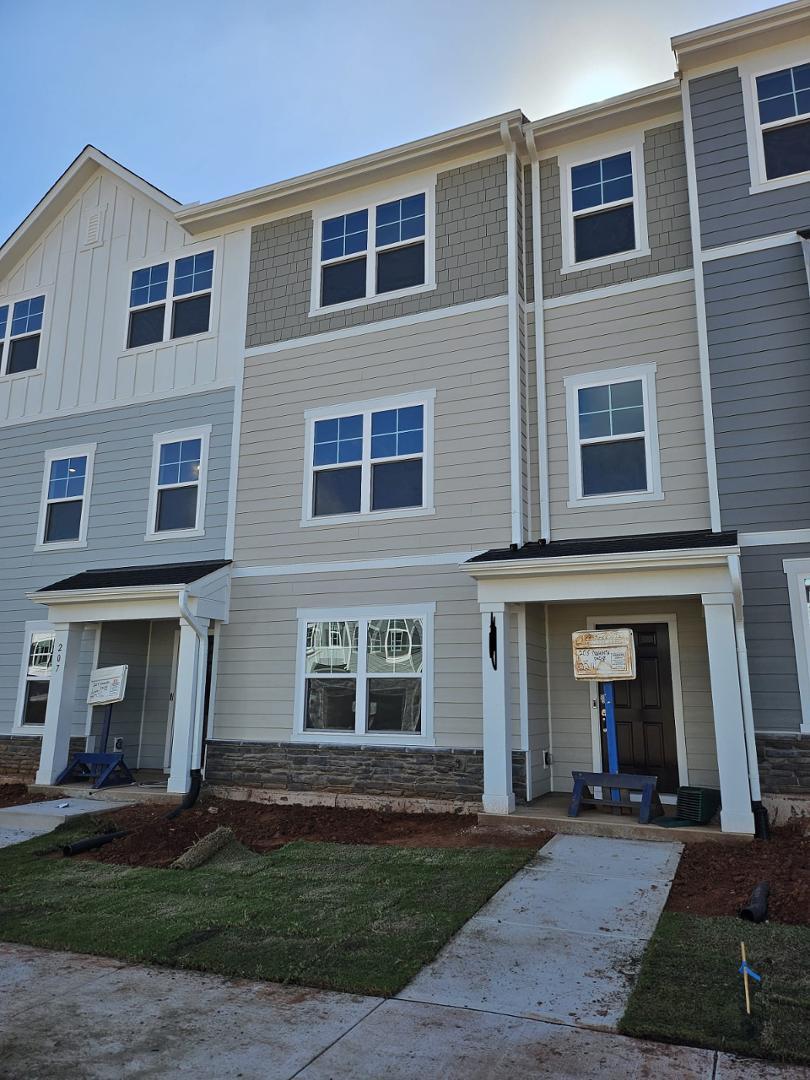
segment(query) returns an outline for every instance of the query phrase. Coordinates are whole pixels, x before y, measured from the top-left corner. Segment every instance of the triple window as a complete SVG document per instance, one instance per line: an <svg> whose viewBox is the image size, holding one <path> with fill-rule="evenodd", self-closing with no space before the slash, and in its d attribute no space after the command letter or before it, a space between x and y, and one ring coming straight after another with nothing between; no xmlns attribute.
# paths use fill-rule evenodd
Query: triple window
<svg viewBox="0 0 810 1080"><path fill-rule="evenodd" d="M426 677L428 644L426 636L431 616L429 612L413 611L398 613L391 611L344 617L313 617L302 620L303 685L301 689L299 731L318 736L420 737L426 734Z"/></svg>
<svg viewBox="0 0 810 1080"><path fill-rule="evenodd" d="M214 251L210 250L134 270L131 277L127 348L142 347L170 339L175 339L209 331L210 325L211 294L213 285Z"/></svg>
<svg viewBox="0 0 810 1080"><path fill-rule="evenodd" d="M43 548L82 545L86 544L88 508L95 450L93 445L50 451L46 455L37 541L37 546Z"/></svg>
<svg viewBox="0 0 810 1080"><path fill-rule="evenodd" d="M758 117L761 133L765 179L773 180L810 171L810 62L757 76L755 80Z"/></svg>
<svg viewBox="0 0 810 1080"><path fill-rule="evenodd" d="M0 305L0 375L10 375L37 369L45 306L45 296L41 295L17 301L12 305Z"/></svg>
<svg viewBox="0 0 810 1080"><path fill-rule="evenodd" d="M426 396L418 401L399 399L333 413L321 410L308 414L308 443L311 466L307 469L306 518L326 518L347 515L385 513L428 508L430 481L427 470L429 457L427 450L432 418L432 399Z"/></svg>
<svg viewBox="0 0 810 1080"><path fill-rule="evenodd" d="M318 238L318 252L317 309L412 289L427 284L427 263L426 242L428 231L426 193L420 192L413 195L321 220Z"/></svg>

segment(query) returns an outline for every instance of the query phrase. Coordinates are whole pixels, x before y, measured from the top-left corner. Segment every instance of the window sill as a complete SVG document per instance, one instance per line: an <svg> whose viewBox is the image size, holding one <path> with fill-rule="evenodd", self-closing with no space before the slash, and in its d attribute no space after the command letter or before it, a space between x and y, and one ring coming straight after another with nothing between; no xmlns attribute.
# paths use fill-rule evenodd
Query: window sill
<svg viewBox="0 0 810 1080"><path fill-rule="evenodd" d="M801 184L810 184L810 171L803 172L788 176L776 178L772 180L760 180L750 185L748 190L751 195L770 191Z"/></svg>
<svg viewBox="0 0 810 1080"><path fill-rule="evenodd" d="M366 733L361 735L350 733L330 733L325 732L297 732L293 734L291 742L301 744L322 744L353 745L359 747L366 747L383 746L403 748L410 746L431 747L437 746L435 739L425 735L416 735L410 736L403 734L398 736L394 733L387 733L377 736Z"/></svg>
<svg viewBox="0 0 810 1080"><path fill-rule="evenodd" d="M205 529L190 529L186 530L176 530L157 533L149 533L144 536L144 542L162 541L176 539L191 539L203 537L205 534Z"/></svg>
<svg viewBox="0 0 810 1080"><path fill-rule="evenodd" d="M568 275L599 268L634 259L648 257L651 253L649 246L598 258L572 264L562 264L560 271L560 275Z"/></svg>
<svg viewBox="0 0 810 1080"><path fill-rule="evenodd" d="M415 517L427 516L435 514L435 507L420 507L418 508L404 508L396 510L346 514L307 518L302 519L300 523L301 527L325 526L351 524L361 524Z"/></svg>
<svg viewBox="0 0 810 1080"><path fill-rule="evenodd" d="M23 736L38 736L43 737L45 724L41 725L17 725L13 727L10 733L12 737L16 735Z"/></svg>
<svg viewBox="0 0 810 1080"><path fill-rule="evenodd" d="M333 313L366 307L391 300L396 300L433 291L437 288L435 281L415 287L377 294L338 304L321 307L310 308L309 319Z"/></svg>
<svg viewBox="0 0 810 1080"><path fill-rule="evenodd" d="M567 505L568 509L598 506L624 505L633 503L662 501L665 497L664 492L657 491L653 492L641 492L623 493L615 495L583 497L569 499Z"/></svg>
<svg viewBox="0 0 810 1080"><path fill-rule="evenodd" d="M27 371L8 373L0 375L0 380L1 382L24 379L35 376L41 376L45 373L43 368L38 367Z"/></svg>
<svg viewBox="0 0 810 1080"><path fill-rule="evenodd" d="M157 349L162 347L173 346L183 343L193 343L216 339L216 333L210 330L200 333L179 337L166 339L146 345L129 347L125 347L118 356L124 357L138 353Z"/></svg>
<svg viewBox="0 0 810 1080"><path fill-rule="evenodd" d="M75 541L70 541L47 543L37 543L33 549L35 553L43 553L51 551L62 551L76 549L82 549L88 546L86 540L77 540Z"/></svg>

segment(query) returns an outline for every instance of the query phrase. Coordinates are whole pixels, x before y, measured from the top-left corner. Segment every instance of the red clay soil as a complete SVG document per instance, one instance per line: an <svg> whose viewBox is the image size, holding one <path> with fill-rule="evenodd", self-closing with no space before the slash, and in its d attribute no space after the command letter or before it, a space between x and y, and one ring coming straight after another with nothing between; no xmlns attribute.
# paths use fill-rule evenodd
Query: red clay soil
<svg viewBox="0 0 810 1080"><path fill-rule="evenodd" d="M760 882L768 882L770 887L768 916L770 921L786 924L810 924L810 820L798 818L786 825L773 830L771 840L734 843L695 843L686 845L668 900L667 910L706 916L734 916L748 903L753 887Z"/></svg>
<svg viewBox="0 0 810 1080"><path fill-rule="evenodd" d="M46 795L29 792L27 786L23 783L0 783L0 808L8 807L42 801L56 797L53 795Z"/></svg>
<svg viewBox="0 0 810 1080"><path fill-rule="evenodd" d="M259 853L275 850L291 840L323 841L347 844L377 844L410 847L474 848L479 847L540 847L553 835L546 832L509 831L478 826L475 815L387 813L369 810L352 810L327 807L277 806L231 800L205 799L173 820L165 820L166 807L132 806L104 815L105 830L130 830L130 834L81 857L105 862L138 866L165 867L198 840L220 826L229 826L243 845Z"/></svg>

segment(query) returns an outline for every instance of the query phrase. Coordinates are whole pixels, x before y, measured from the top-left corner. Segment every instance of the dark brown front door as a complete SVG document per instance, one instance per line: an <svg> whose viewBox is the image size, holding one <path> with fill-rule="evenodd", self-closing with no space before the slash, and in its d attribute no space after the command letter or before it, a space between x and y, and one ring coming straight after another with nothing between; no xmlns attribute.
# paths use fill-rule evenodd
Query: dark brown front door
<svg viewBox="0 0 810 1080"><path fill-rule="evenodd" d="M630 624L635 639L637 676L633 681L614 682L614 697L620 772L655 775L659 778L658 791L675 794L679 783L668 624ZM608 761L605 730L602 734L603 769Z"/></svg>

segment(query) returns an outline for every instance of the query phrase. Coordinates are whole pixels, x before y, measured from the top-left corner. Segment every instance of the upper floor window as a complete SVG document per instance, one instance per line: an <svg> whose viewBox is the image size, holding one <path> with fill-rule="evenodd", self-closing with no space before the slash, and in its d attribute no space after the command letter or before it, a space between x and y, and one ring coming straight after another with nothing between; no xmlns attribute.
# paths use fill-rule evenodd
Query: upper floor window
<svg viewBox="0 0 810 1080"><path fill-rule="evenodd" d="M636 242L633 197L633 173L631 151L571 167L571 199L574 235L574 252L577 263L636 249Z"/></svg>
<svg viewBox="0 0 810 1080"><path fill-rule="evenodd" d="M37 539L37 548L56 548L86 544L89 500L95 449L93 445L50 451L46 455Z"/></svg>
<svg viewBox="0 0 810 1080"><path fill-rule="evenodd" d="M428 202L426 192L411 195L321 220L319 236L317 294L315 309L350 303L377 296L405 291L425 285L428 278Z"/></svg>
<svg viewBox="0 0 810 1080"><path fill-rule="evenodd" d="M571 504L596 500L623 501L660 497L660 474L654 396L654 365L570 377L566 380L569 438L569 472L571 480Z"/></svg>
<svg viewBox="0 0 810 1080"><path fill-rule="evenodd" d="M142 347L170 339L175 339L209 331L211 295L213 283L214 250L188 256L184 256L133 271L131 279L127 348ZM168 297L170 281L172 295L170 303Z"/></svg>
<svg viewBox="0 0 810 1080"><path fill-rule="evenodd" d="M0 306L0 375L7 375L34 370L37 368L45 304L44 294L15 302L13 306L7 305Z"/></svg>
<svg viewBox="0 0 810 1080"><path fill-rule="evenodd" d="M208 448L210 427L185 431L155 435L147 539L162 538L180 533L202 535L203 531Z"/></svg>
<svg viewBox="0 0 810 1080"><path fill-rule="evenodd" d="M428 508L429 480L427 474L429 428L432 416L431 400L423 398L418 402L391 401L389 408L383 401L373 407L357 407L357 411L329 415L328 411L310 414L308 440L311 447L311 466L308 472L306 519L362 514L378 514Z"/></svg>
<svg viewBox="0 0 810 1080"><path fill-rule="evenodd" d="M761 133L765 179L772 180L810 171L810 62L755 77L758 117Z"/></svg>

